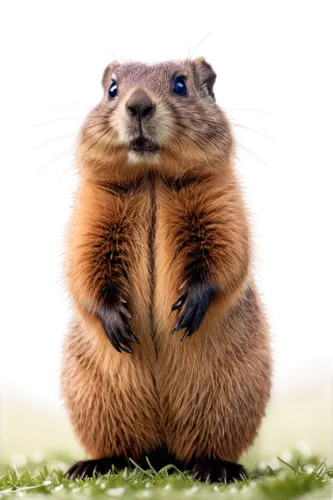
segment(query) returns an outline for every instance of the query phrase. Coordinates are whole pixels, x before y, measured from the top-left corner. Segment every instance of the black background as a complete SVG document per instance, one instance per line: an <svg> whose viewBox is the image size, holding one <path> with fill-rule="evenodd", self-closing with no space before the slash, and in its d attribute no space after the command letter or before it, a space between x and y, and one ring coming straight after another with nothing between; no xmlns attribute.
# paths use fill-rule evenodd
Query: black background
<svg viewBox="0 0 333 500"><path fill-rule="evenodd" d="M4 321L0 365L1 371L10 376L24 376L24 384L33 384L33 391L48 392L48 353L56 350L55 320L63 317L63 313L56 313L56 289L47 289L47 249L56 246L56 230L55 217L63 214L64 185L55 183L55 173L41 179L41 185L31 185L31 169L38 166L32 155L23 152L24 144L32 141L23 135L23 119L38 120L47 119L48 103L63 103L65 95L95 95L95 65L103 63L104 47L127 47L130 55L176 55L176 49L184 46L184 39L197 40L209 28L206 23L191 23L191 27L173 26L172 30L159 27L157 33L133 29L120 32L101 30L101 34L83 37L73 41L61 35L46 37L42 43L39 36L24 40L24 48L12 73L11 89L14 105L10 110L11 132L6 158L3 180L7 217L3 226L2 240L6 248L5 268L9 291L3 304ZM295 193L299 171L290 164L291 150L295 145L291 132L296 118L289 118L293 95L286 94L286 67L276 39L270 38L270 50L275 56L268 57L263 46L253 50L247 57L245 47L230 43L230 35L217 25L217 41L209 40L209 54L217 57L217 63L224 64L224 103L264 103L266 111L281 111L281 121L269 121L269 126L273 127L273 136L282 136L282 145L264 144L264 138L251 137L250 144L257 143L267 159L273 160L273 177L264 176L264 169L250 169L249 183L256 183L257 208L264 208L265 224L265 262L273 264L273 272L265 274L265 286L273 288L273 303L281 305L281 332L280 359L304 359L304 351L325 352L329 347L324 338L304 334L304 316L300 296L297 292L299 275L297 255L301 236L299 206L295 204ZM257 122L258 128L267 126L267 121ZM43 129L33 130L38 135Z"/></svg>

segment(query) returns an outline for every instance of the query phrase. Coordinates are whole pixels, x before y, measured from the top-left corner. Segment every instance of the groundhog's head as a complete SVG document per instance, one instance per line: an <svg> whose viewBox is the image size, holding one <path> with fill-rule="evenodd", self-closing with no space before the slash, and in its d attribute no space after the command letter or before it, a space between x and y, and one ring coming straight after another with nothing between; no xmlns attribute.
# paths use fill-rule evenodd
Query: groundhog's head
<svg viewBox="0 0 333 500"><path fill-rule="evenodd" d="M215 162L228 161L233 151L233 141L229 123L224 113L216 103L213 89L216 75L209 64L202 57L194 60L173 61L156 64L131 63L121 64L113 62L105 70L102 81L104 92L103 99L89 114L82 128L80 138L80 159L96 164L101 161L105 165L122 164L133 169L140 166L167 169L179 172L195 167L204 167L211 168Z"/></svg>

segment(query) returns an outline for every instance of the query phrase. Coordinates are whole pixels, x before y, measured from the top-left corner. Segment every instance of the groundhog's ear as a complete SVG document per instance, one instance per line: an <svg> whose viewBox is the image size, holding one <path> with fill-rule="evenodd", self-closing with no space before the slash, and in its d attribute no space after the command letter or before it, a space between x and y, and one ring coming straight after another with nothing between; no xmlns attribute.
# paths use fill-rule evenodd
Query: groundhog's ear
<svg viewBox="0 0 333 500"><path fill-rule="evenodd" d="M215 101L215 96L213 91L213 87L216 79L216 75L212 68L206 61L203 57L198 57L193 62L194 66L194 70L195 82L198 89L202 94L204 96L210 95Z"/></svg>
<svg viewBox="0 0 333 500"><path fill-rule="evenodd" d="M118 62L114 61L108 65L104 72L102 80L102 85L105 89L109 87L111 83L112 78L112 74L113 74L115 69L120 65Z"/></svg>

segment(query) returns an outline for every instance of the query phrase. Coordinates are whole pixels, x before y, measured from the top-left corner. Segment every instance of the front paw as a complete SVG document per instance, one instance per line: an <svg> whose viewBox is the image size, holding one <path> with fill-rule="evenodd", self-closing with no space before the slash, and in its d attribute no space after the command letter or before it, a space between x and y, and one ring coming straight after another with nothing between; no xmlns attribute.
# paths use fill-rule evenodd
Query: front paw
<svg viewBox="0 0 333 500"><path fill-rule="evenodd" d="M209 283L199 282L191 285L184 285L181 287L182 291L176 302L172 305L172 310L180 310L180 312L177 323L171 334L174 334L185 327L187 329L181 339L181 341L194 333L199 327L207 311L215 292L215 287Z"/></svg>
<svg viewBox="0 0 333 500"><path fill-rule="evenodd" d="M129 323L131 316L127 308L125 300L121 299L120 300L104 307L99 312L99 316L106 334L115 349L119 352L123 351L132 354L135 353L129 344L131 342L140 343L131 330Z"/></svg>

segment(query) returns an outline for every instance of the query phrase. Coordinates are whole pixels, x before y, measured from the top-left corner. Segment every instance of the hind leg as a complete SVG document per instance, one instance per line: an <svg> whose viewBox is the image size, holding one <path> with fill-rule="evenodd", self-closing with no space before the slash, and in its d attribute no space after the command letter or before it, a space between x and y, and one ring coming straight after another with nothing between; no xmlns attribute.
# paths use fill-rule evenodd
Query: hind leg
<svg viewBox="0 0 333 500"><path fill-rule="evenodd" d="M199 370L198 377L202 380L194 380L193 375L188 373L186 382L186 374L180 372L174 382L174 389L161 391L161 401L166 411L165 420L167 436L166 440L168 448L178 459L184 461L184 468L193 471L193 479L202 481L217 482L230 482L243 479L247 475L243 466L239 464L240 457L252 443L255 437L264 413L264 403L252 403L252 397L256 398L255 390L247 396L243 393L237 396L238 383L233 384L230 379L235 373L224 373L227 380L223 383L219 383L218 378L217 366L211 367L216 376L207 377ZM187 387L187 391L179 390L178 394L176 386L180 383ZM200 364L198 359L194 361L199 368ZM203 348L200 354L205 354ZM245 389L243 385L241 392Z"/></svg>
<svg viewBox="0 0 333 500"><path fill-rule="evenodd" d="M62 374L62 390L74 431L87 453L93 460L79 462L70 468L68 473L72 478L77 477L91 476L94 471L106 473L114 466L118 469L127 465L129 457L137 461L162 445L163 437L160 422L160 412L150 360L146 359L149 348L145 350L145 339L139 345L135 345L135 355L117 352L107 340L101 348L101 341L105 338L104 331L94 345L97 335L91 335L86 324L77 322L70 330L65 344ZM98 344L99 350L95 349Z"/></svg>
<svg viewBox="0 0 333 500"><path fill-rule="evenodd" d="M262 313L259 299L255 291L249 289L244 297L237 305L222 316L218 303L213 304L206 315L198 331L181 343L182 331L171 337L166 328L164 338L160 330L158 385L163 410L167 445L170 451L194 473L194 478L204 481L234 481L246 476L245 470L238 462L241 456L253 442L263 418L271 387L271 358L268 332L266 322Z"/></svg>

